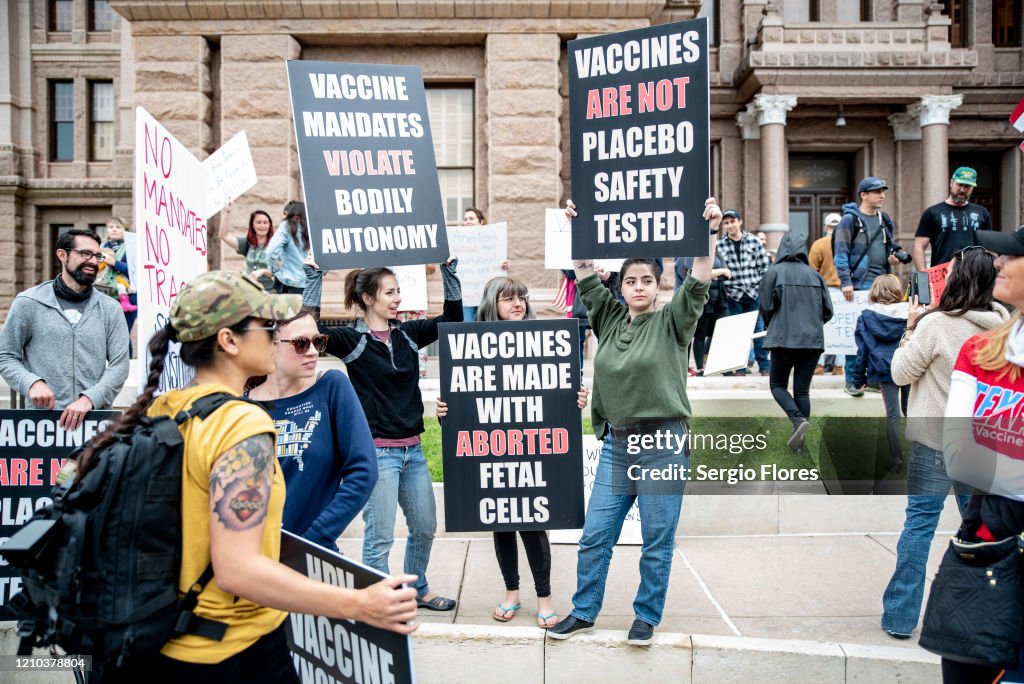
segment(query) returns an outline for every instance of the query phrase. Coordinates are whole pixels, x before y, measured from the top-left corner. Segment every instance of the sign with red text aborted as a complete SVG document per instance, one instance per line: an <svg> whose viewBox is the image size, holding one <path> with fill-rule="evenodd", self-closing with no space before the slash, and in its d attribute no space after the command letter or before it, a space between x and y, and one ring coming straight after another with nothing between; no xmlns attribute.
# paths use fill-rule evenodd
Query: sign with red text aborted
<svg viewBox="0 0 1024 684"><path fill-rule="evenodd" d="M569 87L572 196L579 216L572 221L572 258L707 256L709 249L708 223L703 218L704 203L710 192L709 90L706 18L569 41Z"/></svg>
<svg viewBox="0 0 1024 684"><path fill-rule="evenodd" d="M311 245L317 263L323 270L445 262L449 252L422 75L420 67L304 61L289 61L287 65L292 108Z"/></svg>
<svg viewBox="0 0 1024 684"><path fill-rule="evenodd" d="M66 459L74 450L84 445L120 415L120 411L89 411L77 429L67 432L58 424L62 411L32 410L0 410L0 542L5 541L28 521L37 509L51 503L50 495ZM0 620L8 619L4 607L12 596L21 590L20 574L0 556Z"/></svg>
<svg viewBox="0 0 1024 684"><path fill-rule="evenodd" d="M441 397L448 405L448 414L441 420L446 531L487 531L573 529L583 525L582 426L577 400L580 383L579 352L579 327L575 320L534 320L504 322L444 324L439 325L439 355L441 375Z"/></svg>

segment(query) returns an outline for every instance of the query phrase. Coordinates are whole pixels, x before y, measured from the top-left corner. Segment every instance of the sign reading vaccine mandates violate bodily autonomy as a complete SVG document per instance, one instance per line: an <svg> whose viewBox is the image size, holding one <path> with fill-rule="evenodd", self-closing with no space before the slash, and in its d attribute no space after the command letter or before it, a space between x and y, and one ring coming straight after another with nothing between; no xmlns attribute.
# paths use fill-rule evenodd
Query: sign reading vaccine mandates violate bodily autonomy
<svg viewBox="0 0 1024 684"><path fill-rule="evenodd" d="M441 420L445 499L445 527L447 531L486 531L571 529L583 526L582 427L577 401L580 382L579 353L579 328L575 320L535 321L445 324L439 326L439 356L441 372L441 397L448 405L448 415Z"/></svg>
<svg viewBox="0 0 1024 684"><path fill-rule="evenodd" d="M449 252L422 75L419 67L325 62L289 61L287 65L293 117L311 242L317 264L325 270L444 262Z"/></svg>
<svg viewBox="0 0 1024 684"><path fill-rule="evenodd" d="M708 49L706 19L697 19L569 42L569 87L572 197L579 215L573 221L572 255L574 259L673 256L707 256L709 249L708 223L702 217L710 186Z"/></svg>

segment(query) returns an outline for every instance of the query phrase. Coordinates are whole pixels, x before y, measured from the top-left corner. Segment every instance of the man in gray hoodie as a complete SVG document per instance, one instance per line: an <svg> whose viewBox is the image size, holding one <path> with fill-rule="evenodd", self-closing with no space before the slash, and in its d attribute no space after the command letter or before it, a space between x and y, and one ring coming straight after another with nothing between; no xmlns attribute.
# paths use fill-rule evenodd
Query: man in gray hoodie
<svg viewBox="0 0 1024 684"><path fill-rule="evenodd" d="M20 293L15 298L0 334L0 374L13 390L28 398L33 408L62 410L59 424L67 430L75 430L88 410L110 408L129 373L128 332L123 313L115 300L94 290L93 286L101 259L100 238L94 231L75 229L62 234L56 243L56 254L62 268L58 277Z"/></svg>

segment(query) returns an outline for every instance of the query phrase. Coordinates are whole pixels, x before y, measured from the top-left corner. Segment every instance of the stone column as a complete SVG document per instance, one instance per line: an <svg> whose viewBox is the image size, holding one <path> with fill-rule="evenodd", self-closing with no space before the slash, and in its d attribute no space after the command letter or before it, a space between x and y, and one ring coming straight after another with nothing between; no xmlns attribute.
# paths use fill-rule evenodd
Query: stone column
<svg viewBox="0 0 1024 684"><path fill-rule="evenodd" d="M560 76L559 61L561 43L558 34L508 34L492 33L487 36L485 77L488 119L484 128L488 144L487 168L487 219L494 222L506 221L508 225L508 252L512 274L544 273L544 241L536 238L543 233L546 208L559 206L562 202L560 147L561 131L559 120L561 102L558 89ZM546 281L529 283L536 286L552 285Z"/></svg>
<svg viewBox="0 0 1024 684"><path fill-rule="evenodd" d="M200 36L176 35L134 35L134 73L132 77L135 93L135 105L143 107L195 155L201 159L208 153L211 142L211 123L213 115L212 88L210 73L210 50L207 40Z"/></svg>
<svg viewBox="0 0 1024 684"><path fill-rule="evenodd" d="M770 233L777 232L784 232L788 230L788 170L785 130L787 114L797 104L797 97L792 95L755 95L754 106L757 112L757 121L760 131L760 180L761 210L760 223L758 229L766 232L773 247L779 242Z"/></svg>
<svg viewBox="0 0 1024 684"><path fill-rule="evenodd" d="M944 200L948 193L949 170L948 165L948 132L950 112L962 104L963 98L959 95L933 95L923 96L920 101L908 108L908 112L918 116L922 132L922 202L925 207L938 203Z"/></svg>

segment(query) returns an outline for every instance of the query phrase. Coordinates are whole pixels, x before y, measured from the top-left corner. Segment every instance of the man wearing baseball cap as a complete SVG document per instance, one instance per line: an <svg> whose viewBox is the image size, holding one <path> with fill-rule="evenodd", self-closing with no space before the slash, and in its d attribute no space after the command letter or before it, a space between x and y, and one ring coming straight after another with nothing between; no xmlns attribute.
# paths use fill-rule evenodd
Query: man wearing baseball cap
<svg viewBox="0 0 1024 684"><path fill-rule="evenodd" d="M979 244L977 235L978 231L992 231L991 215L984 207L968 201L977 183L977 172L971 167L958 167L950 178L948 195L944 202L928 207L922 215L916 232L913 253L915 269L925 270L925 250L931 246L931 267L951 261L955 252L966 247Z"/></svg>

